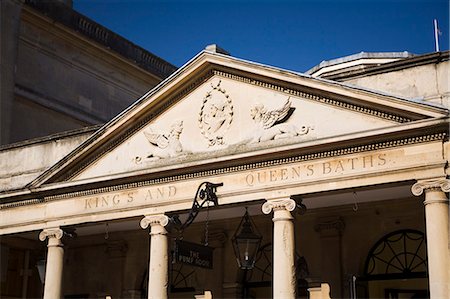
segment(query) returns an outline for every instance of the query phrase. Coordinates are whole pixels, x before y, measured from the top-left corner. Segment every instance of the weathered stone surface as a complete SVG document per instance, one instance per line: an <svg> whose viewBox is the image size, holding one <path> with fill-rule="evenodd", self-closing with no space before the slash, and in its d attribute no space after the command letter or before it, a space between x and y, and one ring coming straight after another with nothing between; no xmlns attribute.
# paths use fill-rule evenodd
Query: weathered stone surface
<svg viewBox="0 0 450 299"><path fill-rule="evenodd" d="M0 192L10 190L22 188L75 148L90 136L96 128L83 130L77 133L73 132L45 138L37 139L32 142L20 143L13 145L0 148Z"/></svg>
<svg viewBox="0 0 450 299"><path fill-rule="evenodd" d="M275 147L281 145L294 144L358 132L377 129L394 125L392 121L367 116L363 114L313 102L305 98L299 97L287 96L281 92L271 91L260 87L215 76L194 90L186 97L156 118L121 144L107 153L77 176L73 180L79 180L137 170L159 165L179 164L181 159L184 162L199 160L215 156L215 152L220 151L217 155L221 156L243 152L249 152L259 148ZM177 155L170 154L170 148L165 149L149 142L146 137L151 132L161 132L160 137L164 138L162 132L166 132L168 137L174 122L182 122L183 126L177 141L180 145L180 150ZM279 124L271 125L267 129L261 126L261 122L253 120L252 113L255 106L262 103L267 117L285 105L289 97L289 105L286 110L293 110L289 118ZM214 132L224 131L215 137L206 138L202 132L202 124L198 121L205 113L213 113L215 119L220 125ZM217 96L221 111L232 105L234 111L228 120L228 115L219 116L215 106L209 107L207 111L203 111L204 101L208 99L214 100ZM211 92L219 82L222 89L226 91L228 98L221 98L219 94ZM167 161L155 161L151 151L157 152L160 157L167 151ZM295 134L295 129L307 128L302 134ZM169 160L178 156L179 159ZM286 126L292 127L289 131ZM228 104L228 99L233 102Z"/></svg>
<svg viewBox="0 0 450 299"><path fill-rule="evenodd" d="M114 33L57 1L27 1L5 0L2 4L2 29L1 40L2 54L1 123L0 144L6 144L106 122L123 110L145 92L156 85L177 68Z"/></svg>

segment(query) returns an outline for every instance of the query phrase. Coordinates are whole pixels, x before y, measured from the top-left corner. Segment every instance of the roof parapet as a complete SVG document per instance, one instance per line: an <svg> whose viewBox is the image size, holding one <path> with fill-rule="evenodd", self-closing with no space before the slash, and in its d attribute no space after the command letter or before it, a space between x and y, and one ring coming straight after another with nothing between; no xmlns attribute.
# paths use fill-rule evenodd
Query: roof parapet
<svg viewBox="0 0 450 299"><path fill-rule="evenodd" d="M220 54L229 55L230 55L230 53L224 49L220 47L216 44L209 44L211 45L207 45L205 48L206 51Z"/></svg>
<svg viewBox="0 0 450 299"><path fill-rule="evenodd" d="M314 77L321 76L324 74L340 72L345 70L357 68L368 68L372 66L377 66L381 64L403 59L414 57L416 56L415 54L405 51L401 52L362 52L355 54L330 60L324 61L305 72L305 73Z"/></svg>
<svg viewBox="0 0 450 299"><path fill-rule="evenodd" d="M63 3L69 1L55 1L23 0L27 6L73 30L117 53L147 71L157 76L162 79L166 78L175 71L177 67L139 46L134 44L128 40L71 8L71 6Z"/></svg>

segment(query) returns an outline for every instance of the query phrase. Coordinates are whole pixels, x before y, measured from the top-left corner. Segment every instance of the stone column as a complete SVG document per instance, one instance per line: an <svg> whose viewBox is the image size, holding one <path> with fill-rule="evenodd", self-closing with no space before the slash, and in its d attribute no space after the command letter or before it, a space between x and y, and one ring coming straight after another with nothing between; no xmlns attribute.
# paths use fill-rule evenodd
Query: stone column
<svg viewBox="0 0 450 299"><path fill-rule="evenodd" d="M44 290L44 299L54 299L61 298L62 281L63 267L63 262L64 252L63 245L61 240L63 236L63 231L59 228L50 228L48 229L44 229L39 235L39 239L43 241L48 238L48 249L46 267Z"/></svg>
<svg viewBox="0 0 450 299"><path fill-rule="evenodd" d="M168 243L167 232L164 227L168 224L169 218L163 214L153 215L146 216L141 220L140 224L143 229L146 229L150 225L150 235L151 237L150 244L149 273L148 292L148 299L168 299Z"/></svg>
<svg viewBox="0 0 450 299"><path fill-rule="evenodd" d="M343 287L342 251L341 238L345 225L344 221L339 217L330 217L326 218L322 218L319 223L315 225L314 230L320 234L321 248L321 275L322 279L331 285L331 297L336 298L344 298L343 293Z"/></svg>
<svg viewBox="0 0 450 299"><path fill-rule="evenodd" d="M228 239L226 233L222 230L213 230L209 232L209 246L214 248L213 262L214 270L214 276L212 277L210 286L204 286L209 288L204 288L207 290L213 290L215 298L223 298L224 268L224 246Z"/></svg>
<svg viewBox="0 0 450 299"><path fill-rule="evenodd" d="M450 286L449 268L450 264L448 253L449 237L449 201L445 193L450 191L450 180L446 179L435 179L419 181L412 186L412 193L416 196L420 196L425 190L425 199L424 203L425 207L427 245L428 266L430 295L431 298L450 298L449 290Z"/></svg>
<svg viewBox="0 0 450 299"><path fill-rule="evenodd" d="M107 290L107 294L114 298L122 298L126 297L122 294L122 288L124 284L125 267L124 266L126 262L127 252L127 245L126 241L122 240L108 240L106 244L106 255L108 259L108 264L111 269L115 269L115 271L108 271L108 273L105 273L105 277L110 284L110 288Z"/></svg>
<svg viewBox="0 0 450 299"><path fill-rule="evenodd" d="M274 200L268 200L262 207L262 211L266 214L273 212L273 223L274 221L273 238L273 298L293 299L296 298L295 253L294 222L291 213L296 207L296 202L292 199L278 199Z"/></svg>

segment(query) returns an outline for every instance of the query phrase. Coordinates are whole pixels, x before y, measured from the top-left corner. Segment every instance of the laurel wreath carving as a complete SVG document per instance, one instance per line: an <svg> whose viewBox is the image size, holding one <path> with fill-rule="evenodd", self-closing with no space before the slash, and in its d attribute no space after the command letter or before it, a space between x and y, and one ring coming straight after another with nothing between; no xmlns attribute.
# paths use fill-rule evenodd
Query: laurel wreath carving
<svg viewBox="0 0 450 299"><path fill-rule="evenodd" d="M199 126L201 134L208 140L208 146L220 145L224 145L224 135L228 130L233 120L233 109L234 109L231 98L227 93L225 89L220 86L221 82L220 79L216 85L211 83L211 90L207 92L203 99L198 120L199 120Z"/></svg>

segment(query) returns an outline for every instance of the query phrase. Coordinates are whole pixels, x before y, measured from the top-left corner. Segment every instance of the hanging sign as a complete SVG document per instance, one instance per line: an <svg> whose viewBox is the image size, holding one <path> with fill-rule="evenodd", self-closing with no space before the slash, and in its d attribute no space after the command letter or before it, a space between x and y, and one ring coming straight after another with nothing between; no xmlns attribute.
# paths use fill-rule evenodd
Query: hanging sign
<svg viewBox="0 0 450 299"><path fill-rule="evenodd" d="M178 240L176 240L175 247L174 262L178 262L186 264L193 266L211 269L213 268L213 248L205 245L199 244Z"/></svg>

